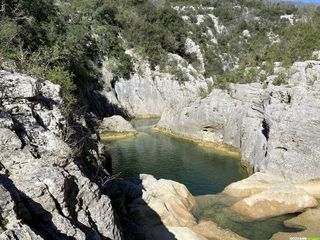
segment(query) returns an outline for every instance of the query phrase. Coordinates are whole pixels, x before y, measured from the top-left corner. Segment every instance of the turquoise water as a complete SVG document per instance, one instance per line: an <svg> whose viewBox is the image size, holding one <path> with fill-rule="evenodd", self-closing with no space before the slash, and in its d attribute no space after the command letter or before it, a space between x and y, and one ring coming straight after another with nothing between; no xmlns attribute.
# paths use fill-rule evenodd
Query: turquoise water
<svg viewBox="0 0 320 240"><path fill-rule="evenodd" d="M226 186L232 182L237 181L246 177L246 173L240 166L240 162L238 158L219 154L211 149L207 149L187 141L183 141L157 133L151 129L151 126L157 123L157 120L139 120L132 123L140 133L137 137L111 141L107 143L113 162L113 173L121 173L120 177L129 178L136 176L141 173L151 174L157 178L163 178L177 181L186 185L193 195L213 194L222 191Z"/></svg>
<svg viewBox="0 0 320 240"><path fill-rule="evenodd" d="M231 183L242 179L247 176L244 170L241 168L239 158L228 155L223 155L211 149L201 147L193 143L166 136L155 132L150 127L158 122L156 120L139 120L132 123L139 132L138 136L131 138L105 142L113 159L113 174L119 174L123 178L131 178L136 176L141 173L151 174L157 178L162 178L169 179L180 182L187 186L191 193L197 197L197 205L194 210L195 217L200 220L209 220L213 221L223 228L227 228L240 235L249 239L260 240L269 239L275 233L280 231L289 232L295 232L300 229L286 228L282 222L296 215L288 215L257 222L250 222L231 211L229 207L238 200L223 194L215 194L222 191L225 187Z"/></svg>

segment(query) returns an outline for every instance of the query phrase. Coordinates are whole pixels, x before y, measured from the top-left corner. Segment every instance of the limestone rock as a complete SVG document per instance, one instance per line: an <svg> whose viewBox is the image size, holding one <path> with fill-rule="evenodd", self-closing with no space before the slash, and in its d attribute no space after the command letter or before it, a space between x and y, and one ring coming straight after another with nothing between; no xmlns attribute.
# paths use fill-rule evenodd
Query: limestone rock
<svg viewBox="0 0 320 240"><path fill-rule="evenodd" d="M271 239L276 240L280 240L290 238L305 238L319 236L320 232L319 226L320 218L320 209L319 208L315 209L309 209L305 212L294 218L288 220L284 222L284 225L288 227L299 228L305 229L304 230L297 232L293 233L289 233L281 232L274 234Z"/></svg>
<svg viewBox="0 0 320 240"><path fill-rule="evenodd" d="M139 222L143 224L150 224L150 216L152 214L151 208L166 226L191 226L196 224L196 220L192 214L191 210L195 203L194 198L184 185L173 181L161 179L157 180L152 176L143 174L139 176L141 177L143 189L142 199L145 204L141 204L141 200L137 199L130 206L130 211Z"/></svg>
<svg viewBox="0 0 320 240"><path fill-rule="evenodd" d="M39 93L38 91L37 84L37 80L29 76L15 73L13 74L8 74L8 73L4 71L0 71L0 84L1 94L2 94L1 98L11 98L15 99L20 98L30 98L37 97Z"/></svg>
<svg viewBox="0 0 320 240"><path fill-rule="evenodd" d="M257 172L247 178L231 184L226 187L223 192L231 196L238 197L248 197L253 195L264 191L276 186L281 183L289 183L293 185L298 188L305 190L309 194L318 200L320 197L320 180L307 181L297 182L291 181L282 177L274 175L270 173L265 173Z"/></svg>
<svg viewBox="0 0 320 240"><path fill-rule="evenodd" d="M229 91L213 90L210 95L203 99L195 97L187 104L169 105L163 112L158 127L180 135L205 141L226 144L240 149L242 159L248 162L254 172L263 172L298 181L316 180L320 178L319 158L320 154L319 136L320 132L320 97L319 93L320 87L320 61L307 61L294 64L290 70L293 74L288 79L288 86L271 86L264 90L261 84L256 83L248 84L231 84Z"/></svg>
<svg viewBox="0 0 320 240"><path fill-rule="evenodd" d="M191 228L181 227L169 227L169 231L172 232L177 240L189 239L192 240L206 240L208 239L202 236L203 235L198 234L190 229Z"/></svg>
<svg viewBox="0 0 320 240"><path fill-rule="evenodd" d="M185 227L169 227L167 228L163 226L157 226L147 231L146 235L146 239L149 240L164 240L162 239L171 240L186 240L184 239L193 240L206 240L208 239L196 233L189 228Z"/></svg>
<svg viewBox="0 0 320 240"><path fill-rule="evenodd" d="M108 238L116 240L121 239L121 232L117 225L110 199L102 193L101 189L81 172L80 167L74 162L75 152L63 139L63 129L67 129L66 122L60 110L62 100L60 96L60 87L49 82L41 82L34 78L26 75L0 71L0 85L2 93L0 108L0 207L0 217L9 220L5 227L5 231L1 233L0 239L10 239L14 238L23 239L66 239L70 238L79 239L103 239ZM86 126L82 126L83 131Z"/></svg>
<svg viewBox="0 0 320 240"><path fill-rule="evenodd" d="M137 64L135 64L136 73L132 75L129 79L122 79L111 85L112 78L108 76L107 71L105 71L103 82L105 88L103 93L110 101L113 105L117 105L118 108L125 109L128 114L135 117L160 117L167 106L173 106L187 103L198 95L199 87L207 87L206 79L195 69L182 58L175 54L169 54L170 61L178 62L178 67L183 75L190 80L183 83L179 83L174 75L164 72L159 71L159 69L153 70L148 62L142 59L131 50L127 50L126 53L137 59ZM108 64L105 62L106 69Z"/></svg>
<svg viewBox="0 0 320 240"><path fill-rule="evenodd" d="M108 132L136 132L132 125L121 116L117 115L114 116L106 118L104 118L100 125L99 130L101 134Z"/></svg>
<svg viewBox="0 0 320 240"><path fill-rule="evenodd" d="M242 240L246 239L226 229L223 229L218 226L214 222L210 221L202 221L192 229L195 232L207 238L208 239L213 239L222 240L226 239L231 240Z"/></svg>
<svg viewBox="0 0 320 240"><path fill-rule="evenodd" d="M290 184L280 184L267 190L244 199L234 204L231 208L238 213L251 219L256 220L260 220L289 213L300 212L307 208L317 207L318 201L302 189L297 188Z"/></svg>
<svg viewBox="0 0 320 240"><path fill-rule="evenodd" d="M231 196L238 197L248 197L253 195L264 191L275 186L276 185L285 181L283 178L275 176L271 174L262 173L258 172L245 179L242 180L231 184L226 187L223 192Z"/></svg>
<svg viewBox="0 0 320 240"><path fill-rule="evenodd" d="M139 197L134 199L131 204L128 205L128 211L133 221L138 224L139 229L143 230L145 238L149 240L164 239L180 240L191 239L197 240L216 239L234 239L245 239L230 231L219 227L215 223L208 221L198 223L192 212L195 205L195 199L190 193L184 185L173 181L163 179L157 180L153 176L145 174L141 174L139 178L142 182L135 181L135 183L139 185L138 189L142 189L142 195Z"/></svg>

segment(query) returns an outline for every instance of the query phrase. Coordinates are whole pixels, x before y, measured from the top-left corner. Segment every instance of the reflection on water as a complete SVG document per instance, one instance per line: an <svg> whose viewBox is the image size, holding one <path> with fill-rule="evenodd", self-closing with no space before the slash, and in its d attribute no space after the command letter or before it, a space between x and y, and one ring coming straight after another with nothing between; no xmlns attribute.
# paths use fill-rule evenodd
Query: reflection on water
<svg viewBox="0 0 320 240"><path fill-rule="evenodd" d="M193 195L213 194L221 191L230 183L246 177L245 171L240 166L240 161L236 157L219 154L211 149L207 149L186 141L183 141L154 132L150 127L158 122L156 120L152 120L138 120L133 123L135 127L140 133L137 137L121 140L112 141L107 143L111 155L113 160L113 173L121 173L122 178L128 178L136 176L141 173L151 174L158 178L170 179L185 184Z"/></svg>

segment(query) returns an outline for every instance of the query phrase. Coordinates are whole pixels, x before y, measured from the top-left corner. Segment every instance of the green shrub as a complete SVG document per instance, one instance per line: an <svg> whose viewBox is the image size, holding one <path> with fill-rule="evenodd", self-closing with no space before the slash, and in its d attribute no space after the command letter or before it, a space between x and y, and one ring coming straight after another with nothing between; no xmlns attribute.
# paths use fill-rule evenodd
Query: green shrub
<svg viewBox="0 0 320 240"><path fill-rule="evenodd" d="M56 67L54 68L48 72L45 78L46 79L54 83L61 85L62 90L62 94L64 102L63 110L66 114L70 113L75 102L75 99L73 93L75 91L76 87L73 82L72 79L74 76L69 72L61 67Z"/></svg>
<svg viewBox="0 0 320 240"><path fill-rule="evenodd" d="M228 87L230 83L236 83L243 84L262 81L265 80L265 75L261 74L261 70L259 68L251 67L253 68L245 69L239 68L223 73L225 74L218 75L216 81L214 82L214 86L220 88L224 89L228 88Z"/></svg>
<svg viewBox="0 0 320 240"><path fill-rule="evenodd" d="M286 82L288 78L287 74L283 73L280 74L272 81L273 85L279 86L286 83Z"/></svg>

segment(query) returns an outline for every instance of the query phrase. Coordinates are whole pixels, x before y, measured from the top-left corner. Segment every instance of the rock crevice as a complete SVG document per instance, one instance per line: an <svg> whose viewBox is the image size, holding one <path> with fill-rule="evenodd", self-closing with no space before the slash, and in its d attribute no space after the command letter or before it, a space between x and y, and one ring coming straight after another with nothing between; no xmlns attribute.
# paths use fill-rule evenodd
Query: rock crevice
<svg viewBox="0 0 320 240"><path fill-rule="evenodd" d="M0 111L0 153L1 173L0 190L5 199L6 205L1 202L0 209L1 220L0 239L49 239L121 239L121 232L110 200L96 183L88 178L79 166L84 149L92 149L94 153L99 153L98 146L90 144L86 138L88 130L85 121L74 124L80 128L71 128L61 113L60 108L63 103L61 96L61 88L47 81L41 82L36 79L26 75L0 71L0 84L2 92ZM69 141L75 140L74 146L79 150L72 149L63 139L65 131L69 131ZM87 144L82 144L79 138L89 143ZM91 157L100 158L99 155Z"/></svg>

